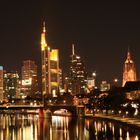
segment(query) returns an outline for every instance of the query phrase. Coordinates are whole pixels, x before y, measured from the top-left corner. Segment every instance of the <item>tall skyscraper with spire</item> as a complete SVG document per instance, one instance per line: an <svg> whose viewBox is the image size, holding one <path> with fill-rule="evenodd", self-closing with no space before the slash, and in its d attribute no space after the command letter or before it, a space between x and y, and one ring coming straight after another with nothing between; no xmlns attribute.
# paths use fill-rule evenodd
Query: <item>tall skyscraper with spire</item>
<svg viewBox="0 0 140 140"><path fill-rule="evenodd" d="M124 86L127 81L136 81L137 80L136 75L136 70L134 62L132 59L129 47L128 49L127 56L126 60L124 64L123 73L123 79L122 86Z"/></svg>
<svg viewBox="0 0 140 140"><path fill-rule="evenodd" d="M46 31L45 22L43 22L43 31L41 35L41 52L42 68L42 93L43 95L48 94L53 94L55 96L57 93L59 89L59 83L60 79L59 74L60 71L59 66L59 53L58 49L50 49L50 48L47 43L46 40Z"/></svg>
<svg viewBox="0 0 140 140"><path fill-rule="evenodd" d="M73 95L81 93L84 93L86 88L86 75L84 62L82 61L80 56L76 55L75 51L75 47L73 43L72 45L72 52L70 64L70 69L69 80L70 78L69 88L71 91Z"/></svg>

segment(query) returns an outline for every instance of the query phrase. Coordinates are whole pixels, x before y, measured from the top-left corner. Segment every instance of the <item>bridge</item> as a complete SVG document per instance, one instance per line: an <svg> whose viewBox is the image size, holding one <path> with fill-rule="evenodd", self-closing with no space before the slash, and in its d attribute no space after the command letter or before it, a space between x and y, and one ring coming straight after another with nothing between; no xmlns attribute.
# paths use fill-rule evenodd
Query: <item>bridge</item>
<svg viewBox="0 0 140 140"><path fill-rule="evenodd" d="M53 114L56 110L65 109L70 112L71 112L73 116L85 116L85 106L83 105L79 105L77 106L73 105L61 104L55 105L51 104L53 105L49 104L51 105L47 105L43 108L46 109L47 109L51 111L52 113Z"/></svg>
<svg viewBox="0 0 140 140"><path fill-rule="evenodd" d="M0 110L17 110L24 109L28 109L33 110L31 109L35 110L33 109L40 109L45 107L42 105L32 105L34 106L28 105L0 105Z"/></svg>
<svg viewBox="0 0 140 140"><path fill-rule="evenodd" d="M49 109L52 113L53 114L56 110L65 109L72 113L74 115L78 114L77 113L77 107L73 105L48 105L45 107L45 109Z"/></svg>
<svg viewBox="0 0 140 140"><path fill-rule="evenodd" d="M43 111L44 110L45 110L49 109L52 113L53 115L54 111L62 109L65 109L72 113L73 116L84 116L84 106L79 106L69 105L65 105L61 104L55 105L51 104L53 105L46 105L45 108L43 104L41 105L0 105L0 111L7 110L20 110L24 109L25 110L34 110L39 109Z"/></svg>

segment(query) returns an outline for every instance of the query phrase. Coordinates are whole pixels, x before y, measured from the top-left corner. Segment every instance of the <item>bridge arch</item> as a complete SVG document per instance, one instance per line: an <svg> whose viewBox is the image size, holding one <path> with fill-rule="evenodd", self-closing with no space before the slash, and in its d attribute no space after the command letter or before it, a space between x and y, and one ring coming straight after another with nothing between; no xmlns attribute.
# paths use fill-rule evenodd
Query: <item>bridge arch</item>
<svg viewBox="0 0 140 140"><path fill-rule="evenodd" d="M72 113L73 116L77 116L77 110L76 106L69 106L59 105L55 105L57 106L53 105L52 106L50 105L48 106L46 106L45 109L49 109L52 113L52 114L56 111L61 109L65 109L71 113Z"/></svg>

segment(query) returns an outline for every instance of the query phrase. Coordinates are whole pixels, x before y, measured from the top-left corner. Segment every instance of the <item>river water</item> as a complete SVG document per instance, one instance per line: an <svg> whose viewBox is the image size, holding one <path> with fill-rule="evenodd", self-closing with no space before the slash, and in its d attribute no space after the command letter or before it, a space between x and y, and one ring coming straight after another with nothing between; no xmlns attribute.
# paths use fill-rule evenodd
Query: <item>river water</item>
<svg viewBox="0 0 140 140"><path fill-rule="evenodd" d="M52 116L52 119L42 118L41 118L37 115L23 115L19 114L15 115L0 114L0 140L140 140L140 130L133 127L134 126L129 126L124 124L112 121L109 121L97 118L86 118L88 119L80 118L65 117L59 116Z"/></svg>

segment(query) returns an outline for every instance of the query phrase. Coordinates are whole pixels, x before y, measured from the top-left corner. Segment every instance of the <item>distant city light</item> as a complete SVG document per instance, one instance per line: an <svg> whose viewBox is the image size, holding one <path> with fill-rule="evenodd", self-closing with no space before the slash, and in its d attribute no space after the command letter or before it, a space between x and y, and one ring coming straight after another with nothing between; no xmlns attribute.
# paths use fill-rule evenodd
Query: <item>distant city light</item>
<svg viewBox="0 0 140 140"><path fill-rule="evenodd" d="M94 77L96 77L96 72L93 72L92 75Z"/></svg>
<svg viewBox="0 0 140 140"><path fill-rule="evenodd" d="M117 77L116 79L115 77L114 82L117 83L118 81Z"/></svg>
<svg viewBox="0 0 140 140"><path fill-rule="evenodd" d="M3 66L0 66L0 70L3 70Z"/></svg>

